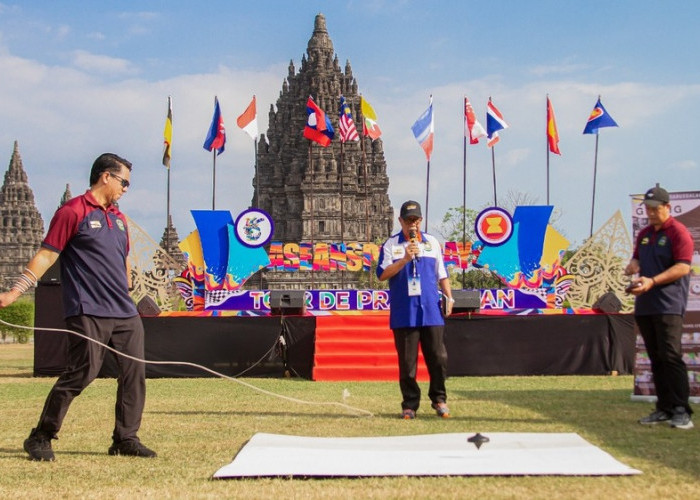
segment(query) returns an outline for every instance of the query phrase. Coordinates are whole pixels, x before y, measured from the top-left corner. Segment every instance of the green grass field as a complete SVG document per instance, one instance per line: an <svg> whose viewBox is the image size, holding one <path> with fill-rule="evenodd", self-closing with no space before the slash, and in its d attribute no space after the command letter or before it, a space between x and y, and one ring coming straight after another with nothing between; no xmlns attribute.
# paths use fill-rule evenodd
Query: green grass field
<svg viewBox="0 0 700 500"><path fill-rule="evenodd" d="M149 379L147 401L140 438L160 454L156 460L107 456L111 438L116 380L99 378L73 403L57 442L53 440L56 462L48 463L29 462L21 444L37 420L53 378L32 378L33 345L0 345L0 498L251 498L318 499L478 498L693 498L700 490L700 427L689 431L671 429L667 426L643 427L635 421L653 408L650 404L630 401L633 377L466 377L448 379L448 396L453 418L445 421L435 417L426 398L416 421L400 421L399 391L396 383L321 383L295 379L243 379L257 387L294 398L317 402L340 402L345 388L350 394L345 403L373 412L373 417L359 417L335 407L300 404L266 395L231 381L212 378L184 379ZM317 436L379 436L461 432L575 432L624 463L642 471L642 475L623 477L412 477L353 479L312 479L210 480L212 473L230 461L240 447L256 432Z"/></svg>

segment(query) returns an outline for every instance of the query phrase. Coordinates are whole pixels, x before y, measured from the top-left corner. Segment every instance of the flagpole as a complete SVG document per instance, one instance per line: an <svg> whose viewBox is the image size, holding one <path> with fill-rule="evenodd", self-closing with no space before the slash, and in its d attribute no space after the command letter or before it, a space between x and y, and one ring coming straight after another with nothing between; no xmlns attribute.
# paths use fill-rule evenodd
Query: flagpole
<svg viewBox="0 0 700 500"><path fill-rule="evenodd" d="M363 124L363 134L361 138L361 144L363 175L364 180L365 202L365 240L368 244L370 241L369 216L369 200L367 184L367 164L365 140L367 136L364 135L364 128L365 126L362 114L360 113L360 117ZM373 288L373 274L370 269L369 276L369 287ZM369 138L371 144L372 139Z"/></svg>
<svg viewBox="0 0 700 500"><path fill-rule="evenodd" d="M463 184L462 217L462 241L463 245L462 249L466 248L466 200L467 178L467 162L466 158L467 148L467 144L466 129L463 140ZM462 264L460 258L460 266L462 266L462 289L466 289L466 269ZM465 98L465 105L466 103L466 96Z"/></svg>
<svg viewBox="0 0 700 500"><path fill-rule="evenodd" d="M259 189L259 185L260 181L258 169L258 161L257 150L258 140L257 137L254 141L254 157L255 165L254 163L255 173L255 180L256 178L255 187L255 204L256 208L260 208Z"/></svg>
<svg viewBox="0 0 700 500"><path fill-rule="evenodd" d="M344 244L344 177L344 144L341 140L340 147L340 225L341 245ZM345 272L341 270L341 288L344 288L344 282Z"/></svg>
<svg viewBox="0 0 700 500"><path fill-rule="evenodd" d="M365 238L366 242L370 242L369 217L369 198L367 182L367 160L366 156L365 141L363 137L362 145L362 149L363 155L362 154L363 174L364 183L365 205Z"/></svg>
<svg viewBox="0 0 700 500"><path fill-rule="evenodd" d="M311 186L310 197L310 201L311 219L310 217L311 226L310 230L312 262L311 269L311 289L315 289L315 277L313 263L313 258L315 251L315 234L314 199L314 172L312 154L312 141L309 139L308 156L308 161L310 172L310 182Z"/></svg>
<svg viewBox="0 0 700 500"><path fill-rule="evenodd" d="M166 251L169 251L169 232L167 229L170 224L170 217L171 205L170 201L171 181L171 175L170 168L172 149L171 151L172 141L172 97L168 95L168 115L166 119L166 126L164 134L167 142L166 146L167 160L166 203L166 224L165 239ZM168 135L168 121L170 121L170 132ZM168 139L167 135L171 136Z"/></svg>
<svg viewBox="0 0 700 500"><path fill-rule="evenodd" d="M216 173L216 148L212 148L213 160L213 175L212 196L212 210L215 210L215 195Z"/></svg>
<svg viewBox="0 0 700 500"><path fill-rule="evenodd" d="M550 158L549 135L549 129L548 131L549 123L549 108L547 108L546 113L546 126L545 128L546 132L545 136L546 148L546 195L547 205L550 205ZM546 98L548 104L548 93Z"/></svg>
<svg viewBox="0 0 700 500"><path fill-rule="evenodd" d="M166 252L169 251L169 233L168 228L170 221L170 179L171 181L170 172L170 166L168 166L167 173L167 177L166 200L166 225L165 238Z"/></svg>
<svg viewBox="0 0 700 500"><path fill-rule="evenodd" d="M591 211L590 232L589 237L591 237L593 232L594 220L595 195L596 189L597 164L598 148L599 133L596 130L595 153L594 160L593 187L592 200Z"/></svg>
<svg viewBox="0 0 700 500"><path fill-rule="evenodd" d="M495 161L495 144L491 147L492 159L492 164L493 182L494 202L494 206L498 207L497 198L496 176Z"/></svg>
<svg viewBox="0 0 700 500"><path fill-rule="evenodd" d="M427 160L427 170L426 168L427 173L426 182L426 191L425 214L425 231L428 232L428 221L429 199L429 189L430 167L430 160Z"/></svg>

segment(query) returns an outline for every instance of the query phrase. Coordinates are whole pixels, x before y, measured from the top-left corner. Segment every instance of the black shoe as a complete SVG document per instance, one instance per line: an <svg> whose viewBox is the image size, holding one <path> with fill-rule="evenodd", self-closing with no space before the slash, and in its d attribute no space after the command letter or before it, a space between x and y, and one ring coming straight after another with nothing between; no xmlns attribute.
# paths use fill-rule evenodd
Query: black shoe
<svg viewBox="0 0 700 500"><path fill-rule="evenodd" d="M30 460L37 461L54 461L55 459L51 444L51 440L53 437L35 429L32 429L29 437L24 442L24 450L30 455Z"/></svg>
<svg viewBox="0 0 700 500"><path fill-rule="evenodd" d="M442 402L440 403L434 403L431 405L433 409L435 409L438 417L443 418L450 418L450 411L446 403Z"/></svg>
<svg viewBox="0 0 700 500"><path fill-rule="evenodd" d="M138 457L153 458L157 456L157 453L143 445L139 440L127 440L114 443L109 449L107 454L112 455L133 456Z"/></svg>
<svg viewBox="0 0 700 500"><path fill-rule="evenodd" d="M660 410L656 410L647 416L640 419L638 422L643 425L652 425L665 422L668 423L671 418L671 415L664 411Z"/></svg>
<svg viewBox="0 0 700 500"><path fill-rule="evenodd" d="M688 413L684 407L674 407L674 413L669 422L671 427L676 428L688 430L693 428L694 426L689 413Z"/></svg>

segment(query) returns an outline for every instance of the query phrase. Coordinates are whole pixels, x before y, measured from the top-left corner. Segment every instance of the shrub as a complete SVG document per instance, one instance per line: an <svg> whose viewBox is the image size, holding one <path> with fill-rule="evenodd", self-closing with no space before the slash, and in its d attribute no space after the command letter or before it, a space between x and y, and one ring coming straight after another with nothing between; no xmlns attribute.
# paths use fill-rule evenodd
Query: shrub
<svg viewBox="0 0 700 500"><path fill-rule="evenodd" d="M20 300L7 307L0 310L0 319L11 324L32 327L34 323L34 303L30 300ZM19 343L27 343L33 334L32 330L16 328L0 324L0 333L4 342L9 334Z"/></svg>

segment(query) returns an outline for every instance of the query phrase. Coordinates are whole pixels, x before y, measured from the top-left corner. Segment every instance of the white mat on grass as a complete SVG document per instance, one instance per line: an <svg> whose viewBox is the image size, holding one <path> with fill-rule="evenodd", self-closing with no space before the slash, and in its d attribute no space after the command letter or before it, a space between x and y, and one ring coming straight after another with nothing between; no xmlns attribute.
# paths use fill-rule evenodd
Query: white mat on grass
<svg viewBox="0 0 700 500"><path fill-rule="evenodd" d="M475 433L460 433L383 437L321 438L257 433L246 443L234 458L233 462L221 468L214 474L214 478L275 477L349 477L390 476L540 475L631 475L642 473L627 466L574 433L485 433L490 441L478 448L468 440Z"/></svg>

